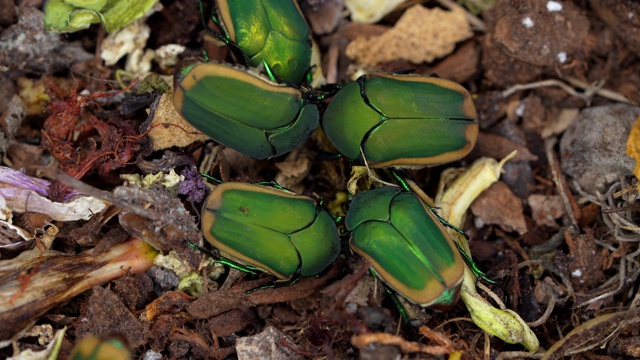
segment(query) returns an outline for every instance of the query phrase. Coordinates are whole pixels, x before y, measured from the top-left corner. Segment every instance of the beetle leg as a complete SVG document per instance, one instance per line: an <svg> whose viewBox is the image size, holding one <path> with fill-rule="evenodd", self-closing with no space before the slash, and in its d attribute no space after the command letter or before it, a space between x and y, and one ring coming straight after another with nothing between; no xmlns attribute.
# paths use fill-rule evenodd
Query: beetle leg
<svg viewBox="0 0 640 360"><path fill-rule="evenodd" d="M391 183L383 180L378 177L375 173L369 166L367 160L363 151L362 147L360 147L360 152L364 162L369 177L375 181L384 185L394 187L399 187L397 184Z"/></svg>

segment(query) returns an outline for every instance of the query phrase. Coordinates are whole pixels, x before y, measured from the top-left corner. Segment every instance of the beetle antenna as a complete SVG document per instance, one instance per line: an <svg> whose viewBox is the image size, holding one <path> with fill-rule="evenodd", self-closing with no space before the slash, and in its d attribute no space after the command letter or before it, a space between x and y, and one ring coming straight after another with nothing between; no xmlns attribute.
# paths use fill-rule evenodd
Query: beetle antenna
<svg viewBox="0 0 640 360"><path fill-rule="evenodd" d="M416 69L414 68L406 68L408 69L403 69L392 72L393 75L405 75L412 74L416 72Z"/></svg>
<svg viewBox="0 0 640 360"><path fill-rule="evenodd" d="M369 177L373 180L384 185L390 186L393 187L400 187L396 184L385 181L381 179L375 174L373 170L371 170L369 166L363 151L362 147L360 147L360 152L364 162Z"/></svg>
<svg viewBox="0 0 640 360"><path fill-rule="evenodd" d="M223 184L223 181L216 178L212 176L207 174L202 173L199 175L218 184Z"/></svg>

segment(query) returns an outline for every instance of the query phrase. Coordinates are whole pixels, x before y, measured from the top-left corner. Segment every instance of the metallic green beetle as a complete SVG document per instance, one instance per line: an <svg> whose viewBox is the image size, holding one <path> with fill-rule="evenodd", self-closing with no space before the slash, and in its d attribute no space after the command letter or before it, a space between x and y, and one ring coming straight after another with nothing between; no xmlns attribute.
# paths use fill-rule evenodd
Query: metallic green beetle
<svg viewBox="0 0 640 360"><path fill-rule="evenodd" d="M442 224L420 198L414 193L403 191L399 188L387 187L358 193L352 200L346 219L346 228L350 233L349 244L352 250L364 257L371 265L375 273L389 286L410 301L423 306L449 307L456 302L464 274L465 264L462 257Z"/></svg>
<svg viewBox="0 0 640 360"><path fill-rule="evenodd" d="M400 167L418 167L441 164L457 160L467 155L475 144L478 132L475 107L468 91L458 84L444 79L414 75L371 74L361 76L357 81L347 84L336 95L327 108L322 119L322 128L329 139L340 153L351 159L361 158L363 153L370 168L379 168L391 166Z"/></svg>
<svg viewBox="0 0 640 360"><path fill-rule="evenodd" d="M335 261L340 253L341 246L339 234L334 219L311 198L276 188L244 183L223 183L215 188L209 196L204 206L202 217L202 231L206 240L219 250L221 256L242 265L246 265L274 275L282 280L291 280L300 276L305 277L317 275Z"/></svg>
<svg viewBox="0 0 640 360"><path fill-rule="evenodd" d="M121 341L115 338L103 339L93 336L87 336L76 344L69 357L70 360L130 360L132 357L126 345Z"/></svg>
<svg viewBox="0 0 640 360"><path fill-rule="evenodd" d="M290 151L305 140L318 127L319 115L317 105L307 102L304 95L298 89L273 82L248 70L212 62L206 63L187 63L177 68L175 73L173 101L176 109L189 123L215 140L246 155L256 159L264 159L280 155Z"/></svg>
<svg viewBox="0 0 640 360"><path fill-rule="evenodd" d="M293 84L299 84L307 73L310 65L312 47L310 30L295 0L244 0L240 1L216 0L219 23L227 35L229 40L234 42L244 54L251 66L256 67L265 62L274 74L278 80Z"/></svg>

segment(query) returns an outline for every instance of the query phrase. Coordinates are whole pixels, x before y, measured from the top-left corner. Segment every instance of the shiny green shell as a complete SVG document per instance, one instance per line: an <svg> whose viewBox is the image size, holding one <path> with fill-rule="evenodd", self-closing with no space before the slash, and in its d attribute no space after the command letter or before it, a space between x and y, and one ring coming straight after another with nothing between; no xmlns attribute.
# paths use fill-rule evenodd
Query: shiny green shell
<svg viewBox="0 0 640 360"><path fill-rule="evenodd" d="M248 265L272 274L283 280L290 280L298 276L306 277L316 275L333 263L340 253L340 237L334 220L326 211L322 210L312 198L296 194L276 188L244 183L224 183L216 187L208 197L204 206L202 216L202 231L206 240L220 251L220 255L243 265Z"/></svg>
<svg viewBox="0 0 640 360"><path fill-rule="evenodd" d="M69 357L70 360L130 360L132 357L126 345L121 341L117 339L109 339L101 340L100 338L93 336L87 336L78 342L72 351Z"/></svg>
<svg viewBox="0 0 640 360"><path fill-rule="evenodd" d="M317 106L306 101L302 93L296 88L274 83L265 78L239 68L212 62L207 63L188 63L175 70L173 101L177 112L193 126L215 140L246 155L255 159L264 159L281 155L290 151L305 140L318 127L319 115Z"/></svg>
<svg viewBox="0 0 640 360"><path fill-rule="evenodd" d="M310 66L311 54L311 34L308 26L295 0L243 0L239 1L217 0L216 3L220 22L230 40L236 43L248 58L250 65L255 67L261 65L264 61L271 69L278 80L293 84L299 84L304 78Z"/></svg>
<svg viewBox="0 0 640 360"><path fill-rule="evenodd" d="M453 305L457 300L464 273L465 264L459 252L443 226L430 210L416 194L391 187L359 192L352 200L346 219L346 228L350 233L349 244L352 250L366 259L371 265L376 274L388 285L407 299L423 306L434 306L447 307Z"/></svg>
<svg viewBox="0 0 640 360"><path fill-rule="evenodd" d="M322 119L322 128L329 139L339 152L351 159L361 158L361 150L370 167L379 168L390 166L403 167L418 167L441 164L457 160L467 155L474 146L479 130L476 120L476 111L469 92L458 84L447 80L431 77L412 75L370 74L361 76L358 80L345 85L336 95L327 108Z"/></svg>

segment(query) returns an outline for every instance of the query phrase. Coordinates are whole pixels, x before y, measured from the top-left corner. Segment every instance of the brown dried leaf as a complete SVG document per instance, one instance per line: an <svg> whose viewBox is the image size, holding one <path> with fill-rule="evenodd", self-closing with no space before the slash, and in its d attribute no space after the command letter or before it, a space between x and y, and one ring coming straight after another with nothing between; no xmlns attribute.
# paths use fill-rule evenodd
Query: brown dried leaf
<svg viewBox="0 0 640 360"><path fill-rule="evenodd" d="M463 83L472 78L472 76L478 72L479 61L480 57L480 48L477 42L472 40L467 42L454 52L452 55L448 56L431 69L433 73L437 74L439 77L459 83Z"/></svg>
<svg viewBox="0 0 640 360"><path fill-rule="evenodd" d="M515 231L522 235L527 232L526 222L524 218L522 201L513 193L505 183L498 181L486 190L471 204L471 212L486 224L495 224L499 226L504 230L508 232Z"/></svg>
<svg viewBox="0 0 640 360"><path fill-rule="evenodd" d="M528 197L527 201L532 210L532 216L537 225L540 226L544 225L553 228L558 228L559 226L556 220L564 216L566 212L561 197L558 195L553 195L549 196L538 194L533 194Z"/></svg>
<svg viewBox="0 0 640 360"><path fill-rule="evenodd" d="M301 154L296 149L287 156L286 161L275 163L275 166L279 169L279 173L275 176L275 181L282 186L295 192L302 192L303 188L300 183L309 174L311 167L311 160L306 156Z"/></svg>
<svg viewBox="0 0 640 360"><path fill-rule="evenodd" d="M156 110L150 126L151 130L148 134L153 143L153 150L157 151L175 146L180 147L184 147L196 141L205 141L210 138L196 129L190 124L183 119L175 109L170 94L163 94ZM164 124L176 125L174 126L157 126Z"/></svg>
<svg viewBox="0 0 640 360"><path fill-rule="evenodd" d="M502 136L495 134L480 132L476 144L476 151L482 156L498 159L503 158L515 150L517 150L517 154L512 160L512 162L533 161L538 160L537 156L529 151L528 148Z"/></svg>

